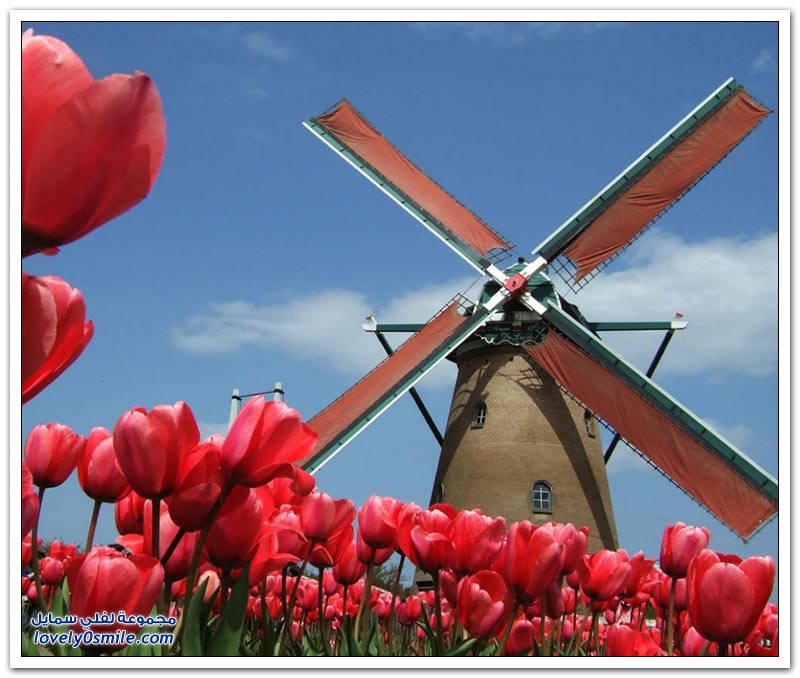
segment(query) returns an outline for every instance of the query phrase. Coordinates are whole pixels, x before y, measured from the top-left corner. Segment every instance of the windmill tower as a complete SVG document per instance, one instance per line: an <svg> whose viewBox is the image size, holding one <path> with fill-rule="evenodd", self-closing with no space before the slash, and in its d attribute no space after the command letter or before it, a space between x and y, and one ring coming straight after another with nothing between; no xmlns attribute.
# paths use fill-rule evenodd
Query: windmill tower
<svg viewBox="0 0 800 678"><path fill-rule="evenodd" d="M489 515L505 517L507 521L528 520L535 524L553 521L589 527L589 549L617 548L617 537L599 426L591 412L570 398L547 372L528 356L521 346L534 344L543 338L540 323L520 304L514 300L505 304L497 320L462 344L449 357L459 367L432 492L431 502L447 502L459 510L478 507ZM540 293L556 297L551 283L541 274L534 283ZM510 276L522 268L522 261L505 271ZM491 295L491 282L483 298Z"/></svg>
<svg viewBox="0 0 800 678"><path fill-rule="evenodd" d="M404 328L415 332L395 352L308 423L320 434L315 450L301 464L313 474L448 355L460 366L433 494L458 508L478 508L510 520L526 519L540 523L550 519L590 526L591 548L615 546L616 532L595 419L608 426L647 462L745 540L777 514L778 491L775 479L681 404L607 345L598 333L614 324L588 323L574 307L559 296L547 273L556 271L573 290L579 290L690 189L752 131L769 112L730 77L532 251L533 257L504 270L497 265L514 247L411 163L345 100L304 125L489 280L477 304L458 295L424 325ZM641 330L652 323L633 323Z"/></svg>

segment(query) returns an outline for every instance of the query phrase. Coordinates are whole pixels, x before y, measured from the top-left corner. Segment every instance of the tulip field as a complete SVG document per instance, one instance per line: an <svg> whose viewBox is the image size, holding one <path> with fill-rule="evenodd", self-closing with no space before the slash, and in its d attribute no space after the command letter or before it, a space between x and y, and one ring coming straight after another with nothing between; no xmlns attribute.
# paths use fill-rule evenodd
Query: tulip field
<svg viewBox="0 0 800 678"><path fill-rule="evenodd" d="M112 430L96 427L84 436L57 422L35 426L26 437L22 462L21 595L22 655L27 657L134 656L342 657L703 656L769 657L778 655L778 608L769 602L776 575L771 557L740 557L711 550L709 529L680 523L664 526L659 560L623 549L588 552L588 529L574 524L517 522L441 503L425 507L374 494L359 507L347 498L333 499L296 462L310 454L318 436L287 404L258 396L247 400L227 434L201 439L194 413L184 401L122 412ZM156 85L143 72L94 80L78 56L61 40L26 32L22 40L23 197L22 257L52 253L139 203L155 181L165 149L165 123ZM57 277L22 275L22 403L34 398L79 357L93 334L81 292ZM39 517L48 509L46 490L75 480L94 509L82 545L54 542L39 533ZM94 543L99 511L113 511L118 535L112 544ZM412 566L430 588L401 587L400 574ZM376 570L388 562L397 563L395 582L377 584ZM97 181L75 183L69 176L96 167ZM72 195L74 210L55 210L60 194Z"/></svg>

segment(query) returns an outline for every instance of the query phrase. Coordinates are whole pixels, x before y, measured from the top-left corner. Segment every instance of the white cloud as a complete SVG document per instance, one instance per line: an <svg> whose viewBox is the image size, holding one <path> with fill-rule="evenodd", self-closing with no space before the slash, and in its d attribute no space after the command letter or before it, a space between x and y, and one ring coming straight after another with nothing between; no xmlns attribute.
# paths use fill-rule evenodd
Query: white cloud
<svg viewBox="0 0 800 678"><path fill-rule="evenodd" d="M692 243L654 229L632 247L628 254L629 268L610 273L606 271L576 296L569 295L589 320L671 320L676 311L682 311L690 325L674 336L657 372L717 374L724 371L760 377L776 372L778 357L778 234L772 233L750 238L718 238ZM641 368L647 367L660 341L659 333L605 333L603 338L627 359Z"/></svg>
<svg viewBox="0 0 800 678"><path fill-rule="evenodd" d="M245 44L249 52L254 55L266 57L278 61L288 61L292 56L292 52L289 47L277 41L264 31L259 30L248 32L245 36Z"/></svg>
<svg viewBox="0 0 800 678"><path fill-rule="evenodd" d="M776 63L769 49L763 48L751 64L751 72L755 74L768 72L776 69Z"/></svg>
<svg viewBox="0 0 800 678"><path fill-rule="evenodd" d="M316 362L327 369L356 378L361 377L386 357L377 341L362 330L361 325L367 315L374 314L379 322L424 323L458 292L462 292L473 282L473 278L459 278L410 291L394 299L382 310L374 308L363 293L346 290L332 290L292 299L282 303L259 306L249 301L238 300L209 304L209 313L190 317L171 330L172 341L181 349L190 353L209 354L230 353L253 348L283 352L295 359ZM425 379L425 385L430 388L451 387L456 376L450 364L435 368ZM390 335L389 340L395 349L405 340L406 335Z"/></svg>

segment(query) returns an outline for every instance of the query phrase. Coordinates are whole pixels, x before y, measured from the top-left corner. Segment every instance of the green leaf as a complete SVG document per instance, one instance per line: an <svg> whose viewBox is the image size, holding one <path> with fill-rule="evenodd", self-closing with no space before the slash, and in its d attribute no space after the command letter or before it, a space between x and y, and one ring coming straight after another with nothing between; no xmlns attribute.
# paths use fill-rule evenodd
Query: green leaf
<svg viewBox="0 0 800 678"><path fill-rule="evenodd" d="M22 656L42 656L39 648L27 634L23 633L22 636Z"/></svg>
<svg viewBox="0 0 800 678"><path fill-rule="evenodd" d="M464 656L478 641L478 639L474 637L471 637L466 640L460 644L455 646L446 652L445 656Z"/></svg>
<svg viewBox="0 0 800 678"><path fill-rule="evenodd" d="M353 629L353 620L348 616L346 616L342 631L345 642L342 644L348 648L347 656L365 656L357 640L355 639Z"/></svg>
<svg viewBox="0 0 800 678"><path fill-rule="evenodd" d="M204 617L203 600L208 582L208 578L206 578L192 595L189 608L184 612L182 642L182 656L203 656L203 646L202 642Z"/></svg>
<svg viewBox="0 0 800 678"><path fill-rule="evenodd" d="M246 613L249 594L249 563L242 570L236 583L233 588L224 612L219 622L217 630L211 641L209 651L211 656L237 656L239 649Z"/></svg>

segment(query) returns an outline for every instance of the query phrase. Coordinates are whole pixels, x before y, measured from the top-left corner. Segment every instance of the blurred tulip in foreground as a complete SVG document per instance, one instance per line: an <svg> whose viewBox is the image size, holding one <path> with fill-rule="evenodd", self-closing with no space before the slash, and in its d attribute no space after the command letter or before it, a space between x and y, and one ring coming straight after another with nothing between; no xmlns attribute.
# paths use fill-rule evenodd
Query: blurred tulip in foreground
<svg viewBox="0 0 800 678"><path fill-rule="evenodd" d="M21 377L22 403L29 401L57 378L77 359L93 336L93 323L85 321L86 308L82 293L56 276L31 276L23 272L21 289L22 343Z"/></svg>
<svg viewBox="0 0 800 678"><path fill-rule="evenodd" d="M151 78L137 71L133 76L117 74L95 81L79 57L63 42L51 36L36 36L28 29L22 37L22 256L73 241L128 210L146 196L157 176L165 151L165 124L160 96Z"/></svg>

